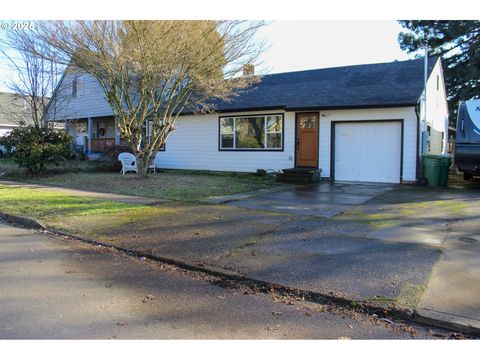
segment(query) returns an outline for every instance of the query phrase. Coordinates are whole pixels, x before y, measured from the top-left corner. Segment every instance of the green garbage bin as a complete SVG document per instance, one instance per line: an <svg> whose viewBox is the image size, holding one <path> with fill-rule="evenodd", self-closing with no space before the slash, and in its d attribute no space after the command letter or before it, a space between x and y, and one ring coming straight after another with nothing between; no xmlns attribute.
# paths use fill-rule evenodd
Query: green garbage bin
<svg viewBox="0 0 480 360"><path fill-rule="evenodd" d="M427 179L429 187L434 187L439 185L440 167L440 160L438 156L430 155L425 155L422 162L423 164L423 176Z"/></svg>
<svg viewBox="0 0 480 360"><path fill-rule="evenodd" d="M447 186L448 182L449 169L451 165L451 159L449 155L443 155L439 157L440 166L439 171L439 178L438 185L441 186Z"/></svg>

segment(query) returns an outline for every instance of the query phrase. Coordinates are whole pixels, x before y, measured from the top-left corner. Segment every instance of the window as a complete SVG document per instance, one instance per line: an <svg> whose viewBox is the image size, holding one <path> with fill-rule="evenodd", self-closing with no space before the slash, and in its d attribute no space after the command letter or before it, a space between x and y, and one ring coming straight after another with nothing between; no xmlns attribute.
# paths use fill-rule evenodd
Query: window
<svg viewBox="0 0 480 360"><path fill-rule="evenodd" d="M307 115L302 115L300 118L300 128L303 129L315 129L317 125L317 116Z"/></svg>
<svg viewBox="0 0 480 360"><path fill-rule="evenodd" d="M220 117L219 121L220 133L219 146L220 150L283 150L283 115L278 114L274 115L261 115L230 117Z"/></svg>
<svg viewBox="0 0 480 360"><path fill-rule="evenodd" d="M72 80L72 97L76 97L77 96L78 86L78 79L76 78Z"/></svg>
<svg viewBox="0 0 480 360"><path fill-rule="evenodd" d="M72 81L72 97L75 97L80 96L84 94L83 88L83 84L82 77L80 76L76 76Z"/></svg>
<svg viewBox="0 0 480 360"><path fill-rule="evenodd" d="M147 120L145 128L146 132L146 139L147 143L150 143L152 134L153 132L153 121L151 120ZM163 144L159 149L159 151L165 151L165 144Z"/></svg>
<svg viewBox="0 0 480 360"><path fill-rule="evenodd" d="M439 75L437 75L436 78L436 88L438 92L439 89Z"/></svg>

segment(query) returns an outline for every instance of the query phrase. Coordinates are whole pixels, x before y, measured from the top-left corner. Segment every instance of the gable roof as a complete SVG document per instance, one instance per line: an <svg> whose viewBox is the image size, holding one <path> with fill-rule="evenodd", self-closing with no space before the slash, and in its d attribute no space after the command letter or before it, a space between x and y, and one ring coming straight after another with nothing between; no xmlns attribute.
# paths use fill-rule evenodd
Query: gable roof
<svg viewBox="0 0 480 360"><path fill-rule="evenodd" d="M415 106L423 92L424 84L424 59L372 64L348 66L282 73L262 76L261 81L254 86L229 102L215 102L214 106L217 112L275 109L296 110L382 107ZM428 70L429 76L439 58L430 58L428 64Z"/></svg>
<svg viewBox="0 0 480 360"><path fill-rule="evenodd" d="M212 111L221 113L230 112L273 110L298 111L367 108L416 106L424 88L424 59L411 60L372 64L347 66L310 70L280 73L261 76L261 81L250 88L242 91L240 95L227 102L216 100L211 101L213 107ZM75 98L84 101L71 111L73 104L69 103L70 114L59 115L54 119L49 117L48 121L59 121L67 119L103 116L114 116L104 96L98 96L99 89L93 87L87 92L89 96ZM65 71L56 88L47 109L48 114L53 100L58 96L58 91L65 78ZM428 65L429 76L439 58L430 58ZM183 109L182 115L193 114L197 112L193 109ZM103 109L99 114L99 108ZM104 106L100 106L101 101Z"/></svg>

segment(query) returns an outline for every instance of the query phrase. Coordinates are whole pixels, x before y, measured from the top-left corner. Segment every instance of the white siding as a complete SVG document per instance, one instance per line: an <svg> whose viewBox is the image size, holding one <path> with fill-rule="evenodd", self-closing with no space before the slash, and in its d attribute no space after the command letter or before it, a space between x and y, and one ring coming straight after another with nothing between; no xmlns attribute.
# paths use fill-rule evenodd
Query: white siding
<svg viewBox="0 0 480 360"><path fill-rule="evenodd" d="M157 166L166 168L216 170L223 171L243 171L250 172L260 168L278 170L293 167L295 162L295 112L284 112L284 151L218 151L218 114L192 115L180 117L177 121L176 130L167 141L166 150L159 155ZM403 147L403 180L414 181L416 177L417 119L414 107L404 108L334 110L320 112L319 145L319 166L322 170L322 177L330 177L331 121L390 120L388 119L404 120ZM51 110L50 119L83 119L89 117L112 116L112 111L104 96L101 87L94 78L86 74L82 74L77 96L72 98L72 80L80 74L66 73L57 91L59 100L57 106ZM427 93L427 113L432 122L432 127L440 129L445 122L448 111L446 105L440 61L438 62L429 81L429 89L433 86L436 93L430 95L430 89ZM283 111L264 111L232 114L222 114L222 116L273 113L279 113ZM440 83L438 92L436 84L438 73Z"/></svg>
<svg viewBox="0 0 480 360"><path fill-rule="evenodd" d="M403 135L404 139L403 148L403 180L408 181L414 181L416 178L416 147L417 119L414 107L409 108L366 109L324 111L320 113L320 128L319 151L319 166L322 170L322 177L331 177L330 169L331 129L331 121L337 121L388 120L404 120L404 131Z"/></svg>
<svg viewBox="0 0 480 360"><path fill-rule="evenodd" d="M218 114L196 115L182 116L177 120L175 132L171 134L167 142L165 152L160 152L156 166L164 168L216 170L223 171L241 171L250 172L260 168L279 170L293 167L295 155L295 112L284 112L284 151L218 151ZM320 112L319 147L319 166L322 170L322 177L330 177L330 153L331 121L382 120L404 120L403 167L403 180L414 181L416 176L416 149L417 119L414 108L391 108L387 109L336 110ZM263 114L267 112L248 112L240 115L253 114ZM222 116L239 115L241 114L222 114ZM272 111L269 113L278 113L282 111Z"/></svg>
<svg viewBox="0 0 480 360"><path fill-rule="evenodd" d="M446 95L445 85L442 68L441 61L437 61L427 81L427 93L426 110L427 124L431 127L429 143L429 153L434 154L438 154L442 153L442 149L446 150L447 135L444 136L444 143L442 146L442 133L448 133L448 105ZM420 119L423 119L423 114L424 108L422 95L422 104L421 108Z"/></svg>
<svg viewBox="0 0 480 360"><path fill-rule="evenodd" d="M90 75L83 73L78 73L66 72L57 90L56 102L50 104L49 115L49 120L53 120L57 119L61 120L78 119L92 117L113 116L111 108L105 97L103 89L96 79ZM79 79L76 97L72 96L72 80Z"/></svg>
<svg viewBox="0 0 480 360"><path fill-rule="evenodd" d="M268 169L279 170L294 167L294 152L295 114L291 112L284 114L284 151L219 151L219 115L215 114L180 116L175 123L176 130L170 136L166 144L166 150L158 154L157 166L164 168L230 171L253 172L259 169ZM283 113L282 111L266 111L234 114L232 115L242 115L274 113ZM220 116L228 116L233 114L223 114Z"/></svg>
<svg viewBox="0 0 480 360"><path fill-rule="evenodd" d="M4 126L6 127L0 126L0 136L5 136L7 135L12 131L13 127L14 126Z"/></svg>

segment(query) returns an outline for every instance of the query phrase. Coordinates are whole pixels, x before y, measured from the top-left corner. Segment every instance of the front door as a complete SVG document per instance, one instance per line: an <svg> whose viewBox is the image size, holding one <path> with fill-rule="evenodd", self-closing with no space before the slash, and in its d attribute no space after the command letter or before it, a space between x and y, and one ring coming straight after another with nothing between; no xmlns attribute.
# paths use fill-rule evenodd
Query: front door
<svg viewBox="0 0 480 360"><path fill-rule="evenodd" d="M296 113L296 167L318 167L318 128L319 122L318 113Z"/></svg>

